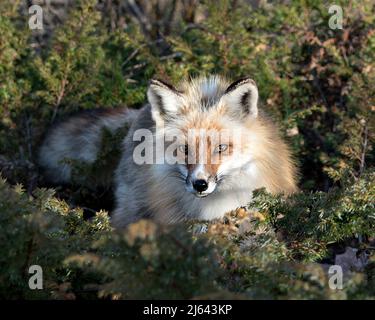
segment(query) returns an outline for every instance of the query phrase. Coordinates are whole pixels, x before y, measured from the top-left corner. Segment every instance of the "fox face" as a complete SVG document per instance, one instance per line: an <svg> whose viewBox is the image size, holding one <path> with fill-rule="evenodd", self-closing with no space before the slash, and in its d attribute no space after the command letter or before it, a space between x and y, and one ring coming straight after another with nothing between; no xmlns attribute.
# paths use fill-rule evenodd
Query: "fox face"
<svg viewBox="0 0 375 320"><path fill-rule="evenodd" d="M172 223L189 219L199 219L210 220L223 217L225 213L248 204L255 189L263 188L272 193L290 194L298 191L296 183L298 170L291 153L275 126L263 112L258 112L258 92L255 82L247 78L230 83L222 77L211 76L184 81L175 87L159 80L151 80L147 94L149 103L136 112L122 108L109 112L95 111L91 116L77 115L55 127L47 136L40 150L39 162L51 182L72 183L72 168L63 160L69 158L94 164L100 151L103 129L113 132L120 128L129 127L129 131L123 141L121 158L114 173L108 171L106 185L114 179L116 206L112 216L113 226L122 227L141 218L151 218L163 223Z"/></svg>
<svg viewBox="0 0 375 320"><path fill-rule="evenodd" d="M240 147L239 138L228 128L205 129L200 127L196 128L188 129L183 144L179 144L179 151L184 158L184 162L178 166L179 171L185 179L186 190L198 197L205 197L214 192L219 184L223 182L226 177L230 174L237 164L234 148Z"/></svg>
<svg viewBox="0 0 375 320"><path fill-rule="evenodd" d="M148 98L151 105L151 113L156 125L156 131L164 133L157 136L174 136L173 140L166 149L170 151L166 156L167 165L163 166L164 174L173 175L185 185L185 191L203 199L221 189L230 188L230 182L243 171L255 170L253 162L255 155L252 151L256 145L257 135L256 120L258 116L258 91L254 81L248 78L242 79L230 84L221 78L215 76L183 83L177 88L158 80L152 80L148 92Z"/></svg>

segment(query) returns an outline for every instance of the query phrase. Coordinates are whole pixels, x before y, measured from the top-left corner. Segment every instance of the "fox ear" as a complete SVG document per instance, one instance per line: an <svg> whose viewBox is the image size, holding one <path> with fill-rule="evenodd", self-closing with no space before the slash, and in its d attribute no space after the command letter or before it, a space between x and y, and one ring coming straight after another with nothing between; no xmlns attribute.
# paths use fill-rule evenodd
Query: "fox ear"
<svg viewBox="0 0 375 320"><path fill-rule="evenodd" d="M151 105L153 119L154 119L157 125L161 125L167 120L174 117L180 108L182 104L182 92L178 91L175 87L163 81L154 79L150 81L149 90L148 88L147 94L148 100Z"/></svg>
<svg viewBox="0 0 375 320"><path fill-rule="evenodd" d="M232 83L226 90L222 98L230 110L235 112L241 116L244 117L250 116L254 118L258 117L258 90L256 84L253 79L247 78L243 78Z"/></svg>

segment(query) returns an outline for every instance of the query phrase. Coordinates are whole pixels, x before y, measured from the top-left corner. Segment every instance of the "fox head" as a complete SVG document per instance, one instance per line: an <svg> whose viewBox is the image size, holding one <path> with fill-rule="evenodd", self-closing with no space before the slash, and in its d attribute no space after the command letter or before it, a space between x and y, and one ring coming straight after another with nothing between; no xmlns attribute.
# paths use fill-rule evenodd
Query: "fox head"
<svg viewBox="0 0 375 320"><path fill-rule="evenodd" d="M167 174L173 175L184 183L187 191L198 197L205 197L223 188L230 188L230 183L223 183L223 181L229 181L243 172L251 173L256 178L257 174L256 159L260 150L264 150L262 135L264 129L258 119L258 90L254 81L249 78L244 78L231 83L220 77L212 76L208 78L199 78L184 82L176 87L159 80L152 80L147 93L156 130L165 134L171 133L175 137L168 147L172 151L168 157L174 157L176 162L166 166Z"/></svg>

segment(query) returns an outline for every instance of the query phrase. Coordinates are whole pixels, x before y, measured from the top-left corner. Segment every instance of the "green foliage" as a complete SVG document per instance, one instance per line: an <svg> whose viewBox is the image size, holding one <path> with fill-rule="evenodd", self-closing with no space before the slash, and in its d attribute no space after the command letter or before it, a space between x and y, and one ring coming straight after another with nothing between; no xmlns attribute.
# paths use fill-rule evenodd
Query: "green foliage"
<svg viewBox="0 0 375 320"><path fill-rule="evenodd" d="M93 241L97 240L100 235L110 230L108 216L103 212L99 212L91 222L83 220L82 209L70 209L67 204L54 198L52 191L44 189L37 189L33 198L26 194L20 186L12 188L1 178L0 183L0 195L1 221L0 225L2 249L1 262L1 278L0 297L9 299L32 298L49 298L58 293L58 286L67 278L72 278L68 269L62 269L63 262L66 256L74 252L86 250ZM28 272L30 265L38 265L43 266L43 273L46 289L33 291L29 289L28 282L30 276Z"/></svg>
<svg viewBox="0 0 375 320"><path fill-rule="evenodd" d="M199 8L206 18L196 23L182 20L167 34L149 33L126 15L126 28L108 28L109 18L99 11L96 0L79 0L71 7L64 22L52 32L50 41L38 52L33 49L35 35L27 27L26 18L19 15L19 0L0 6L0 171L7 180L0 180L0 297L13 299L138 298L222 298L321 299L374 298L374 256L370 257L365 267L348 273L344 290L329 290L327 269L340 253L337 247L356 247L360 252L373 252L375 241L374 113L375 107L375 6L371 0L353 2L341 1L345 13L343 31L328 28L329 13L325 2L316 0L261 5L256 9L241 1L201 1ZM48 126L75 111L100 107L111 108L125 105L136 108L144 103L148 80L155 75L176 82L183 76L218 73L236 78L250 75L259 85L262 109L271 114L292 146L301 168L301 192L290 197L272 196L261 190L255 193L248 209L229 213L223 221L210 223L200 222L162 228L148 221L141 221L120 232L112 231L106 211L101 210L88 220L82 209L70 207L75 201L73 189L60 187L54 191L42 188L35 160L39 144ZM99 175L105 172L110 174L119 156L119 143L126 132L125 128L114 133L104 130L98 160L93 164L74 162L74 177L84 176L89 185L94 186ZM43 267L44 290L30 290L28 269L33 263ZM82 202L88 210L94 204ZM90 189L92 198L100 197Z"/></svg>
<svg viewBox="0 0 375 320"><path fill-rule="evenodd" d="M265 213L268 221L277 230L282 233L285 238L289 243L293 243L293 254L300 259L314 260L324 257L328 243L334 243L360 235L364 237L374 237L375 233L375 173L366 175L354 183L341 189L334 189L327 192L299 193L287 198L280 196L273 196L267 193L259 191L255 194L255 198L249 206Z"/></svg>
<svg viewBox="0 0 375 320"><path fill-rule="evenodd" d="M85 105L90 103L90 98L100 89L98 77L101 65L105 62L105 56L101 46L103 41L102 36L95 31L101 15L95 9L95 2L91 1L81 1L65 23L63 27L57 30L51 45L51 50L43 57L37 57L35 63L36 72L39 78L37 83L42 88L35 92L45 103L54 107L55 116L61 104L71 107L79 103ZM91 101L92 105L95 101Z"/></svg>
<svg viewBox="0 0 375 320"><path fill-rule="evenodd" d="M1 296L13 299L20 298L52 298L67 299L104 297L113 299L136 298L252 298L259 299L290 298L338 299L347 298L374 297L373 289L366 279L372 279L373 266L369 263L365 278L354 273L345 284L345 291L329 290L327 273L322 264L302 262L298 255L308 256L311 261L319 254L318 249L308 253L309 242L320 241L319 252L324 252L324 246L334 240L341 239L343 234L357 231L356 225L351 229L342 221L338 223L333 222L340 214L336 212L325 213L328 222L318 220L311 217L302 222L309 226L301 232L301 225L295 217L296 211L307 211L311 203L302 202L304 208L298 209L293 205L289 206L279 199L275 200L264 193L259 193L252 204L263 208L265 214L255 212L249 213L242 209L228 215L223 222L210 223L192 222L190 229L185 225L161 227L150 221L144 220L129 226L126 230L114 232L109 225L109 220L106 212L99 212L90 221L83 219L82 210L69 208L66 203L55 199L52 192L44 189L36 190L34 198L28 197L20 187L11 188L5 181L1 180L1 238L3 245L1 263ZM43 266L44 290L28 290L28 267L34 264ZM373 204L358 215L358 220L373 219ZM324 232L319 228L325 224L332 228L339 225L338 232L328 236L330 230ZM278 211L290 220L274 216ZM280 230L285 230L289 226L287 235L280 236ZM342 205L345 213L353 204ZM369 233L373 236L374 227L368 226ZM275 232L274 219L279 230ZM354 190L364 186L360 183Z"/></svg>

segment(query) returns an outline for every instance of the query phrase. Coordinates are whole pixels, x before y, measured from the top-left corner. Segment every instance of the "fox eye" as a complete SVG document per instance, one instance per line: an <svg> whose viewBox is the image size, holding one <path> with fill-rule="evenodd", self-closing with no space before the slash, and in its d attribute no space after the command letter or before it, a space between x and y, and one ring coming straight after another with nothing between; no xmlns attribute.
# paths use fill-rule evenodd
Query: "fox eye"
<svg viewBox="0 0 375 320"><path fill-rule="evenodd" d="M227 144L221 144L217 146L214 151L216 153L221 153L227 150L228 146Z"/></svg>
<svg viewBox="0 0 375 320"><path fill-rule="evenodd" d="M186 155L188 155L188 145L179 145L179 147L178 147L180 151Z"/></svg>

